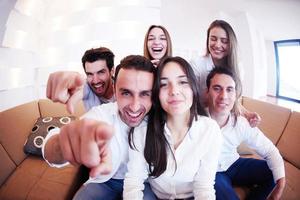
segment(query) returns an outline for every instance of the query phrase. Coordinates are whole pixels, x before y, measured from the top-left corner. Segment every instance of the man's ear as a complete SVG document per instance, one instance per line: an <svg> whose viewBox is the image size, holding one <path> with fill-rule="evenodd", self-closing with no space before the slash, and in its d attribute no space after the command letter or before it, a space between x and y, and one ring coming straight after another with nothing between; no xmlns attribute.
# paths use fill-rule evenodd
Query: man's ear
<svg viewBox="0 0 300 200"><path fill-rule="evenodd" d="M207 95L209 91L209 88L207 88L205 89L206 93Z"/></svg>
<svg viewBox="0 0 300 200"><path fill-rule="evenodd" d="M116 85L115 84L114 77L112 77L113 81L113 94L116 94L116 88L115 90Z"/></svg>
<svg viewBox="0 0 300 200"><path fill-rule="evenodd" d="M113 87L114 89L115 85L115 75L114 77L115 73L115 68L113 67L110 72L110 76L112 81Z"/></svg>
<svg viewBox="0 0 300 200"><path fill-rule="evenodd" d="M111 76L112 83L113 87L113 93L116 94L115 92L117 91L115 89L116 85L115 76Z"/></svg>
<svg viewBox="0 0 300 200"><path fill-rule="evenodd" d="M113 66L110 72L111 77L114 77L115 71L115 67Z"/></svg>

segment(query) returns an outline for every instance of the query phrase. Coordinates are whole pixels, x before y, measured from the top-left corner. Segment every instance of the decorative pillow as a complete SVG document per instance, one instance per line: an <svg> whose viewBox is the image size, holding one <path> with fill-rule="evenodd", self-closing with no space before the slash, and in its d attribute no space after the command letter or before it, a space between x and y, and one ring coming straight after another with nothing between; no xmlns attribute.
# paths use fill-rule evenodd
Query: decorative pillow
<svg viewBox="0 0 300 200"><path fill-rule="evenodd" d="M27 153L36 155L40 156L42 155L41 148L45 138L49 131L55 128L58 128L63 126L63 125L67 124L76 119L75 117L71 116L66 116L62 117L50 117L38 118L34 126L31 131L31 132L26 141L24 147L24 152Z"/></svg>

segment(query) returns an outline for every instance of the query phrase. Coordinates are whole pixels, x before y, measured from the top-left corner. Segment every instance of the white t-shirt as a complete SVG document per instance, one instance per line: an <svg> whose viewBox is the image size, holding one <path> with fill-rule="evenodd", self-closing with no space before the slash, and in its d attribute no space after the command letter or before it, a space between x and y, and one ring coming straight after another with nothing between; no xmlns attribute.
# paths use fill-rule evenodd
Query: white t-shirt
<svg viewBox="0 0 300 200"><path fill-rule="evenodd" d="M172 150L176 159L177 167L175 172L175 162L169 148L167 151L167 168L165 172L158 177L154 179L150 177L148 180L154 193L158 198L163 199L188 198L193 196L197 199L215 199L214 183L217 166L218 158L221 146L222 139L219 127L215 121L206 117L199 117L197 121L194 120L191 127L183 140L176 150ZM133 140L138 151L129 149L129 155L128 170L124 182L123 198L126 200L142 199L143 196L144 182L149 176L148 165L144 157L144 150L147 126L141 126L135 130ZM165 136L172 148L173 143L170 131L165 125L164 132Z"/></svg>

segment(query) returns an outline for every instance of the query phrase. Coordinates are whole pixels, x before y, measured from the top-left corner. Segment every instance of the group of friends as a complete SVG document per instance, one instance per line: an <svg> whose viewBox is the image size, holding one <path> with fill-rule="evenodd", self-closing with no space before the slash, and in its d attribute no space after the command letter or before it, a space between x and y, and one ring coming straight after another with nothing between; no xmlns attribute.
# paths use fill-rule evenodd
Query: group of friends
<svg viewBox="0 0 300 200"><path fill-rule="evenodd" d="M87 111L80 119L72 122L59 129L53 129L45 138L42 150L44 159L53 167L61 167L68 164L83 165L89 168L90 179L78 190L73 199L148 199L239 199L233 188L234 185L252 187L247 199L280 199L285 185L285 173L283 160L277 148L257 127L261 120L257 113L246 110L239 102L242 92L242 88L237 59L237 38L230 24L222 20L214 20L207 30L206 55L189 62L182 57L172 56L172 45L169 33L163 26L157 25L150 26L145 36L144 45L144 55L130 55L121 60L119 65L114 68L114 54L110 49L103 47L87 50L81 59L86 77L76 72L55 72L50 75L47 84L47 97L56 102L65 103L69 112L73 114L76 103L82 100ZM255 150L264 159L243 158L238 155L237 148L243 142Z"/></svg>

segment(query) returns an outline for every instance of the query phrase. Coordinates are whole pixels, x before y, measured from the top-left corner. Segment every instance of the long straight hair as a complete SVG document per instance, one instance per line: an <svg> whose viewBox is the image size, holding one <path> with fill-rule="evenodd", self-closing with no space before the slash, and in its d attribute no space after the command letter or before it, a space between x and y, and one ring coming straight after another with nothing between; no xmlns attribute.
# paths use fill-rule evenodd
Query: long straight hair
<svg viewBox="0 0 300 200"><path fill-rule="evenodd" d="M170 35L165 27L164 27L160 25L151 25L148 29L145 36L144 41L144 56L149 59L151 60L153 59L149 52L147 42L148 44L148 39L150 31L154 28L160 28L164 33L166 37L167 43L167 49L166 53L163 57L162 59L168 56L172 56L172 44Z"/></svg>
<svg viewBox="0 0 300 200"><path fill-rule="evenodd" d="M154 82L153 92L152 94L153 106L149 114L147 130L146 139L145 143L144 156L148 164L149 171L149 175L153 177L158 177L166 170L167 166L167 152L168 148L170 149L170 145L167 140L164 133L164 127L167 120L167 115L166 111L162 107L159 98L160 87L160 83L161 75L166 64L170 62L174 62L180 65L186 75L193 94L193 98L192 105L190 109L190 116L188 126L191 127L193 120L197 120L197 115L206 115L205 111L198 100L199 98L199 93L196 82L196 78L192 68L187 61L180 57L167 57L161 61L157 69ZM175 159L174 154L173 157Z"/></svg>
<svg viewBox="0 0 300 200"><path fill-rule="evenodd" d="M236 78L236 82L238 83L236 88L238 93L241 93L242 89L241 81L240 77L240 73L238 65L238 49L237 51L238 45L237 38L235 33L233 29L230 24L223 20L214 20L210 25L207 31L206 50L206 56L210 55L209 48L209 40L210 32L213 28L217 27L221 28L226 32L229 42L228 54L227 55L225 59L226 62L221 66L217 66L220 67L225 67L230 69L234 74Z"/></svg>

